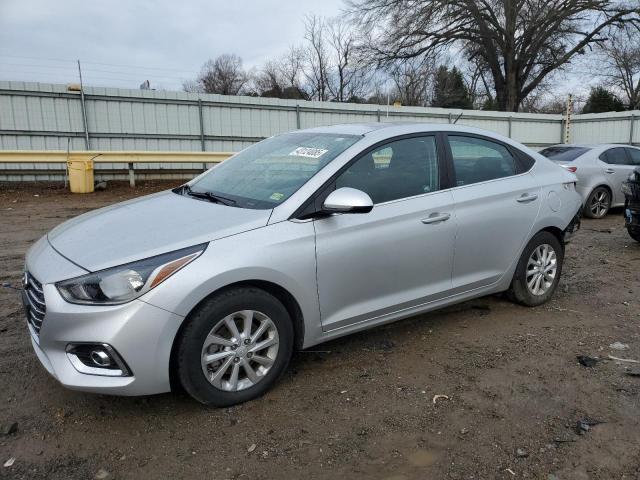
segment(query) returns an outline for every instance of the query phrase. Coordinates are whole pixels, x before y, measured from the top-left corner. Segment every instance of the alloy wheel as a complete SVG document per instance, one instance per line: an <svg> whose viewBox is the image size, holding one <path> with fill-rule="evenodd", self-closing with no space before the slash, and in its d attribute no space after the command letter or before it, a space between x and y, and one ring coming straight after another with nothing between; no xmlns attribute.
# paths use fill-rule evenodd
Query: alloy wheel
<svg viewBox="0 0 640 480"><path fill-rule="evenodd" d="M610 203L608 191L603 189L599 189L592 195L589 207L591 212L594 217L598 218L602 217L606 214L609 209L609 203Z"/></svg>
<svg viewBox="0 0 640 480"><path fill-rule="evenodd" d="M215 325L207 336L202 347L201 358L202 369L208 381L216 388L226 391L240 391L251 387L260 382L270 370L274 363L278 354L279 342L278 331L273 321L266 315L260 312L252 310L243 310L231 314L223 318Z"/></svg>
<svg viewBox="0 0 640 480"><path fill-rule="evenodd" d="M557 271L557 256L553 247L548 244L543 244L536 247L531 254L527 263L526 280L528 290L534 295L538 296L543 295L552 287Z"/></svg>

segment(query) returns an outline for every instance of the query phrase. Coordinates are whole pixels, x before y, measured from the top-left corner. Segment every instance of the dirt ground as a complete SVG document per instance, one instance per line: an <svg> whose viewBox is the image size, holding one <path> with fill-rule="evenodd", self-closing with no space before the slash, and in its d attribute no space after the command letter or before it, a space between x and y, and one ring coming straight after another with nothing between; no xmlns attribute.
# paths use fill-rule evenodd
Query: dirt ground
<svg viewBox="0 0 640 480"><path fill-rule="evenodd" d="M562 281L552 302L532 310L514 305L500 297L484 298L335 341L296 354L284 379L262 399L228 409L204 408L181 392L141 398L119 398L67 391L45 372L33 354L17 291L7 287L0 289L0 464L15 457L13 466L0 466L0 478L93 478L322 479L345 478L404 479L640 479L640 377L627 374L640 364L603 361L591 369L580 365L575 356L583 354L606 359L608 355L640 360L640 246L626 235L619 210L600 221L585 221L574 242L568 246ZM135 189L110 184L107 191L74 196L57 187L10 186L0 185L0 282L19 286L25 251L35 240L58 223L85 211L165 188L168 184L148 184ZM603 422L577 434L576 423L584 418ZM608 347L616 341L630 346L621 352ZM434 402L434 395L448 395Z"/></svg>

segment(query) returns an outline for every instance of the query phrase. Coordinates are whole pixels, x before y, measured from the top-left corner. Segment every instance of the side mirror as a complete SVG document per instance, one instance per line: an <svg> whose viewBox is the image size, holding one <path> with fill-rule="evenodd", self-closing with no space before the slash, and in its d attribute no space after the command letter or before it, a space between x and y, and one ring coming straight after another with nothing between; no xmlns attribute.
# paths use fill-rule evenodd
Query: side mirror
<svg viewBox="0 0 640 480"><path fill-rule="evenodd" d="M332 192L325 200L323 204L323 212L330 213L369 213L373 208L373 202L369 195L362 191L353 188L343 187Z"/></svg>

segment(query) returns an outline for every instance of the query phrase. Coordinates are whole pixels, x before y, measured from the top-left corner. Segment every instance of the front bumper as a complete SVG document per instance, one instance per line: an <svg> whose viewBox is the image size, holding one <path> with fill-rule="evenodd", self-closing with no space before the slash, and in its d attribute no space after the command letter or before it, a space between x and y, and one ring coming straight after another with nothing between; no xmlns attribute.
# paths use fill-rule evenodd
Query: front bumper
<svg viewBox="0 0 640 480"><path fill-rule="evenodd" d="M146 395L170 391L169 362L173 340L184 318L139 300L116 306L94 306L70 304L61 297L54 284L43 281L42 288L46 305L46 311L39 334L29 325L29 330L33 347L38 358L47 371L64 386L71 389L97 393L123 395ZM119 377L82 373L74 366L66 348L72 343L102 343L110 345L128 365L132 375ZM44 278L51 278L42 268L44 258L51 264L51 256L58 256L53 264L67 261L51 248L43 248L35 259L32 254L27 256L27 270L40 272Z"/></svg>
<svg viewBox="0 0 640 480"><path fill-rule="evenodd" d="M624 210L625 225L628 230L633 233L640 233L640 203L637 202L631 203L627 200Z"/></svg>

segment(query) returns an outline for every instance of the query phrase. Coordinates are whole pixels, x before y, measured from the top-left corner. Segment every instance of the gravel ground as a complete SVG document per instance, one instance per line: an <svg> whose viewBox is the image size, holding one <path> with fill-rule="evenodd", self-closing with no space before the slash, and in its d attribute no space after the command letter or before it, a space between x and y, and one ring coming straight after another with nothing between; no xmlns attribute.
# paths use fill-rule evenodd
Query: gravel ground
<svg viewBox="0 0 640 480"><path fill-rule="evenodd" d="M180 392L141 398L120 398L72 392L63 388L40 366L31 348L17 291L0 287L0 464L15 457L13 466L0 466L0 478L174 478L253 479L288 478L465 479L640 479L640 377L627 374L639 364L603 360L591 369L580 365L575 357L582 354L607 359L608 355L640 360L640 245L627 236L619 210L600 221L584 220L582 229L567 250L565 268L559 288L552 302L534 309L515 306L499 296L480 299L334 341L296 354L284 379L262 399L228 409L204 408ZM19 285L25 250L39 237L61 221L95 208L165 188L168 184L147 184L135 189L110 184L107 191L74 196L57 187L13 186L0 184L0 281ZM580 432L575 431L580 419L603 422ZM629 346L620 352L608 346L617 341Z"/></svg>

